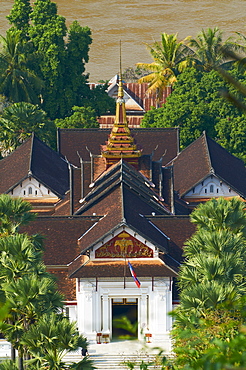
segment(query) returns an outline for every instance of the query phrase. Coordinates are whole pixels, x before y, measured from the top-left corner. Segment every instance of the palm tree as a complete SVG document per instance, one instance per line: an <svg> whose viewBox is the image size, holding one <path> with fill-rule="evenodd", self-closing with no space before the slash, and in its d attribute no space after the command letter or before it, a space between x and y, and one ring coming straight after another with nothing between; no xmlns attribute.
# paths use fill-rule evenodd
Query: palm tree
<svg viewBox="0 0 246 370"><path fill-rule="evenodd" d="M20 367L22 370L23 364L23 359L27 353L27 348L22 344L21 339L25 333L29 331L32 325L40 319L45 314L49 314L57 311L63 306L62 301L63 298L60 293L56 290L56 285L49 275L45 272L39 275L35 272L33 273L23 273L22 277L16 280L7 280L7 282L1 285L10 308L8 319L1 323L0 324L1 332L3 332L7 340L11 342L14 347L18 350L18 355L20 362ZM18 257L16 261L20 261Z"/></svg>
<svg viewBox="0 0 246 370"><path fill-rule="evenodd" d="M194 53L192 58L196 66L201 69L205 71L210 71L216 67L221 67L225 68L231 66L233 62L225 53L229 51L235 49L235 43L229 38L224 41L222 40L223 33L217 26L213 29L209 28L206 30L203 29L197 36L196 38L190 38L186 40L188 40L187 45L193 49Z"/></svg>
<svg viewBox="0 0 246 370"><path fill-rule="evenodd" d="M57 370L68 368L64 361L64 356L68 353L74 351L82 347L84 348L88 346L87 340L79 334L76 327L76 323L72 323L66 318L60 315L54 313L50 315L44 315L36 324L31 326L30 330L26 332L21 341L28 349L29 353L33 358L28 362L33 365L38 369L40 368L44 369ZM90 359L85 358L77 364L71 365L71 368L78 369L86 369L91 370L95 369Z"/></svg>
<svg viewBox="0 0 246 370"><path fill-rule="evenodd" d="M14 150L30 136L34 132L40 139L45 141L47 144L51 144L55 137L55 132L56 128L53 122L47 119L46 113L37 106L30 103L24 102L18 102L20 103L15 103L4 109L4 110L0 118L0 148L2 156L6 156L12 151Z"/></svg>
<svg viewBox="0 0 246 370"><path fill-rule="evenodd" d="M36 215L30 212L32 208L31 203L26 202L19 198L13 198L6 194L1 194L0 197L0 236L4 236L13 234L19 231L19 226L28 224L31 221L35 219Z"/></svg>
<svg viewBox="0 0 246 370"><path fill-rule="evenodd" d="M216 199L211 199L210 201L200 205L192 212L191 217L191 221L199 228L212 231L217 230L223 230L228 229L233 232L237 233L241 231L246 231L245 228L246 228L244 204L243 202L236 198L229 199L229 201L222 197Z"/></svg>
<svg viewBox="0 0 246 370"><path fill-rule="evenodd" d="M24 52L24 48L22 42L21 43L20 31L16 32L7 31L6 37L1 36L2 49L0 53L0 93L6 96L6 97L14 102L26 101L35 104L41 103L39 97L41 90L44 85L41 79L31 70L27 66L28 62Z"/></svg>
<svg viewBox="0 0 246 370"><path fill-rule="evenodd" d="M154 61L151 63L136 63L137 67L143 70L147 71L152 73L142 77L137 81L140 83L144 83L144 82L149 84L148 92L153 94L153 92L157 93L157 100L159 100L162 96L164 88L171 85L172 86L177 79L177 75L188 65L189 57L192 53L191 49L185 44L185 40L178 42L177 39L177 34L173 34L169 35L166 33L161 33L161 42L155 41L152 45L146 44L148 51L149 49L150 54Z"/></svg>
<svg viewBox="0 0 246 370"><path fill-rule="evenodd" d="M206 203L199 206L191 215L191 221L197 224L197 231L186 243L184 251L186 259L181 268L179 276L180 297L182 309L198 314L203 310L210 307L216 308L219 303L229 300L234 301L246 294L246 254L245 250L246 240L243 234L246 224L246 215L243 202L236 199L228 201L220 197L218 200L213 199Z"/></svg>

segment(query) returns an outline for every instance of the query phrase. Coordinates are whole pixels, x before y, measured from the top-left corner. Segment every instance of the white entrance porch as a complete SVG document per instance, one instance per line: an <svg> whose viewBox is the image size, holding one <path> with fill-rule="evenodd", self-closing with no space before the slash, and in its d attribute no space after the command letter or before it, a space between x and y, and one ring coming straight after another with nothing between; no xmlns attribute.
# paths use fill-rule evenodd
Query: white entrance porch
<svg viewBox="0 0 246 370"><path fill-rule="evenodd" d="M172 309L172 287L169 278L162 278L155 277L154 279L146 278L141 278L141 288L138 288L132 278L115 278L102 278L78 279L77 284L77 319L79 331L89 339L90 343L96 344L98 340L98 334L101 334L100 342L106 343L112 341L113 333L113 312L112 307L114 302L125 300L129 302L135 301L137 305L137 319L138 323L137 334L137 339L142 341L146 340L162 346L165 350L170 351L170 345L169 332L171 328L172 320L168 314Z"/></svg>

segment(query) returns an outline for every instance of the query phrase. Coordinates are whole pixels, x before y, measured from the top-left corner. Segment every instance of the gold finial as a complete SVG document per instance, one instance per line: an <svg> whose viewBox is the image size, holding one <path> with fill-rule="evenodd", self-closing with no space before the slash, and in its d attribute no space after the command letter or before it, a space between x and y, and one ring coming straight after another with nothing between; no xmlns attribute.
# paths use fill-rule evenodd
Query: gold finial
<svg viewBox="0 0 246 370"><path fill-rule="evenodd" d="M119 98L123 99L124 95L123 87L122 78L122 62L121 47L121 39L120 42L120 64L119 79L118 95L118 99Z"/></svg>

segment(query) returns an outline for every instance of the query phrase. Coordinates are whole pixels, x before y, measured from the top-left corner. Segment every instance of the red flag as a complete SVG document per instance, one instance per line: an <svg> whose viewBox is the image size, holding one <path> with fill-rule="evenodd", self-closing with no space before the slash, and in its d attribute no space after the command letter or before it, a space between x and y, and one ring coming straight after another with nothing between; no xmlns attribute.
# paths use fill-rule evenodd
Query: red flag
<svg viewBox="0 0 246 370"><path fill-rule="evenodd" d="M130 262L128 260L128 265L132 276L138 288L140 288L141 284L137 277L135 272Z"/></svg>

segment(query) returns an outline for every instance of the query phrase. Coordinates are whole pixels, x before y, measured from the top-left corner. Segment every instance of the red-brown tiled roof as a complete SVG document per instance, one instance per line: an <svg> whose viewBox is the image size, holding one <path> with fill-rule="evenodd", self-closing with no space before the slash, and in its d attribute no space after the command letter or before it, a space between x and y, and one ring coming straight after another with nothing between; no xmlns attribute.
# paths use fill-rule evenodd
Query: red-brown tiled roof
<svg viewBox="0 0 246 370"><path fill-rule="evenodd" d="M129 268L124 269L126 263L124 259L122 260L114 260L100 261L92 260L83 266L73 273L70 277L82 278L83 277L124 277L124 272L126 277L130 277L131 276ZM130 261L138 277L159 277L163 276L168 277L173 277L178 275L167 266L159 259L150 259L146 260L135 259L134 261Z"/></svg>
<svg viewBox="0 0 246 370"><path fill-rule="evenodd" d="M185 194L208 176L214 174L224 181L243 197L246 197L246 169L243 162L239 159L232 155L204 133L203 135L181 152L172 162L174 166L174 188L182 198Z"/></svg>
<svg viewBox="0 0 246 370"><path fill-rule="evenodd" d="M48 272L52 273L57 279L58 292L59 291L64 296L66 301L75 301L76 299L76 280L74 279L70 279L68 276L68 269L49 269L48 267Z"/></svg>
<svg viewBox="0 0 246 370"><path fill-rule="evenodd" d="M111 131L104 129L58 129L59 147L60 153L67 158L70 162L79 167L80 163L78 152L84 161L91 161L90 153L94 155L101 155L101 145L105 144ZM178 128L155 128L151 129L145 128L131 130L132 135L136 142L143 150L142 154L153 154L153 160L158 160L163 156L162 161L163 165L171 161L178 153Z"/></svg>
<svg viewBox="0 0 246 370"><path fill-rule="evenodd" d="M34 135L33 135L12 153L8 156L0 161L0 192L3 193L11 189L21 181L29 176L32 176L53 192L60 197L63 197L66 192L69 188L68 166L65 160L58 155L58 153L51 149Z"/></svg>
<svg viewBox="0 0 246 370"><path fill-rule="evenodd" d="M45 265L67 265L79 254L81 249L78 245L78 240L82 234L92 226L97 221L96 217L71 216L64 217L40 216L34 221L29 224L29 225L22 228L22 232L26 232L31 235L38 233L44 236L44 246L45 250L44 255L44 261Z"/></svg>
<svg viewBox="0 0 246 370"><path fill-rule="evenodd" d="M194 224L190 222L190 217L188 216L148 216L148 220L149 219L176 244L180 248L182 248L186 240L191 237L191 235L197 230Z"/></svg>
<svg viewBox="0 0 246 370"><path fill-rule="evenodd" d="M30 158L32 146L32 138L30 138L13 152L9 155L0 161L0 193L4 193L6 192L15 185L19 183L23 179L27 177L30 166Z"/></svg>

